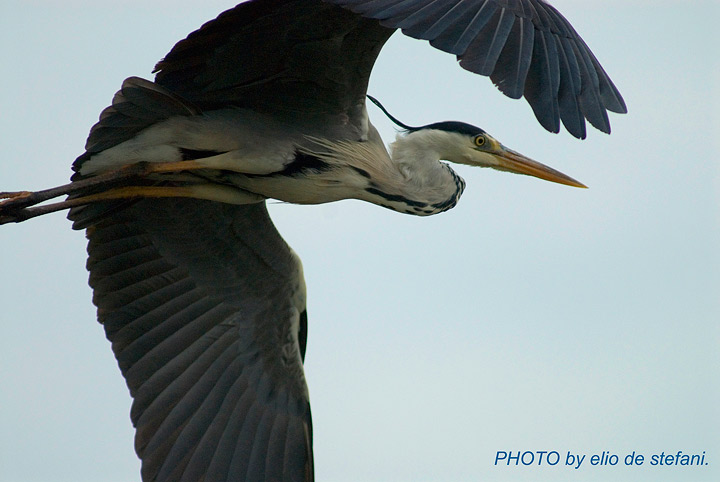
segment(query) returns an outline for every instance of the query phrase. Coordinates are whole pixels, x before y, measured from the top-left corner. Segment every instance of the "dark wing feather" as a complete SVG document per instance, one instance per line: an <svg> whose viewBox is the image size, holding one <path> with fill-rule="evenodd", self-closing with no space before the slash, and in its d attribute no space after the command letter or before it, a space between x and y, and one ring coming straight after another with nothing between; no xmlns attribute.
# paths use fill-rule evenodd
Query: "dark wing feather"
<svg viewBox="0 0 720 482"><path fill-rule="evenodd" d="M533 109L536 117L545 128L552 132L558 132L560 116L557 99L560 80L560 70L557 55L557 47L553 37L544 31L536 30L533 52L524 92L525 97ZM584 120L580 126L573 126L571 133L575 133L575 128L584 129Z"/></svg>
<svg viewBox="0 0 720 482"><path fill-rule="evenodd" d="M271 223L264 204L234 206L188 199L141 200L98 221L88 228L90 280L98 313L134 400L130 417L137 429L136 450L142 460L142 473L144 481L312 480L312 433L309 404L302 366L307 331L305 310L296 306L303 293L300 265ZM87 224L83 217L88 210L72 210L70 216L80 226Z"/></svg>
<svg viewBox="0 0 720 482"><path fill-rule="evenodd" d="M583 139L586 134L585 119L601 131L610 133L607 111L626 113L627 109L619 92L585 43L565 18L555 8L540 0L326 0L327 2L342 6L365 17L379 20L381 24L390 28L400 28L405 34L415 38L428 40L436 48L456 55L462 67L472 72L489 76L502 92L515 99L523 95L531 106L539 122L549 131L558 132L561 120L572 135Z"/></svg>
<svg viewBox="0 0 720 482"><path fill-rule="evenodd" d="M297 115L302 116L336 114L362 116L368 80L375 60L382 46L394 31L346 10L315 0L257 0L243 3L223 13L216 19L207 23L180 42L156 66L156 83L174 92L205 110L231 105L287 116Z"/></svg>
<svg viewBox="0 0 720 482"><path fill-rule="evenodd" d="M499 58L493 71L490 75L491 79L503 93L512 98L519 98L523 94L521 87L525 85L525 81L530 67L531 57L528 53L532 51L534 43L534 28L530 20L521 16L514 23Z"/></svg>
<svg viewBox="0 0 720 482"><path fill-rule="evenodd" d="M467 70L483 75L489 76L494 72L497 61L511 31L516 18L513 14L503 9L497 9L494 14L485 25L481 31L476 35L463 56L460 59L460 65Z"/></svg>

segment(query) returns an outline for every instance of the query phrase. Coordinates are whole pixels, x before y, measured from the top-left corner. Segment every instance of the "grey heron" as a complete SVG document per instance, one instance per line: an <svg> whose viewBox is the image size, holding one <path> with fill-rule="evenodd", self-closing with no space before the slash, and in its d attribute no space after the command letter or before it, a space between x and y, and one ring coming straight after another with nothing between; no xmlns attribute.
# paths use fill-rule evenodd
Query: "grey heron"
<svg viewBox="0 0 720 482"><path fill-rule="evenodd" d="M402 212L426 216L452 208L462 192L465 182L441 160L518 172L572 185L580 183L507 149L481 129L462 122L442 122L420 127L406 126L389 154L366 116L365 95L371 66L384 42L397 28L458 56L463 68L489 76L510 97L526 96L542 126L557 132L561 121L577 138L585 136L585 118L602 131L609 131L606 110L625 111L622 99L584 43L558 13L543 2L295 1L254 1L235 7L178 44L158 65L155 82L129 78L90 134L86 153L77 159L71 185L38 193L13 195L2 205L2 221L18 221L56 209L69 208L76 228L88 228L90 280L101 320L135 401L131 416L137 428L136 448L143 461L144 480L312 480L312 437L308 397L302 371L307 328L301 263L275 231L264 207L265 198L311 204L355 197ZM48 208L31 205L65 193L72 198Z"/></svg>

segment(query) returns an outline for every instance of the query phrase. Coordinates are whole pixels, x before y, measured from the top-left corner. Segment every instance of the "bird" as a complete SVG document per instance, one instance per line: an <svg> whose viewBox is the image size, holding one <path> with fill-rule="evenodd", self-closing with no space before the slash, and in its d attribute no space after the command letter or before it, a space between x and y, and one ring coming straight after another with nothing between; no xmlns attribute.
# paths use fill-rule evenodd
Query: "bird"
<svg viewBox="0 0 720 482"><path fill-rule="evenodd" d="M0 192L0 224L14 223L67 208L74 229L87 230L89 282L98 314L133 399L131 414L142 481L314 481L313 438L309 397L303 369L308 335L307 295L301 260L276 230L266 208L267 199L310 205L355 198L405 214L429 216L454 208L465 188L465 182L447 163L486 167L582 188L583 183L512 150L479 127L455 120L413 127L398 120L366 90L373 65L384 44L397 30L455 56L463 69L489 78L505 96L528 101L539 123L550 132L559 133L561 123L570 134L581 139L587 136L586 121L602 132L610 133L608 112L627 113L622 96L580 36L557 10L543 0L250 0L224 12L176 44L154 68L155 80L128 77L91 130L84 151L74 162L71 183L40 191ZM368 118L367 100L397 125L400 133L388 149ZM63 195L67 200L41 204Z"/></svg>

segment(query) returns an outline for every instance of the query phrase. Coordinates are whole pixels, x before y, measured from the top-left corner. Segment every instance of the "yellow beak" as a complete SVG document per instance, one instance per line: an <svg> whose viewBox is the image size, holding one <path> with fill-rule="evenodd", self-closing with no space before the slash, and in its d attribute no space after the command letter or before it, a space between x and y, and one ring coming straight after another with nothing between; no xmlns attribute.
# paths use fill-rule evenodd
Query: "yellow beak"
<svg viewBox="0 0 720 482"><path fill-rule="evenodd" d="M499 145L493 155L498 163L498 166L492 166L496 169L536 177L545 180L570 186L582 188L588 188L584 184L554 169L507 148L501 145Z"/></svg>

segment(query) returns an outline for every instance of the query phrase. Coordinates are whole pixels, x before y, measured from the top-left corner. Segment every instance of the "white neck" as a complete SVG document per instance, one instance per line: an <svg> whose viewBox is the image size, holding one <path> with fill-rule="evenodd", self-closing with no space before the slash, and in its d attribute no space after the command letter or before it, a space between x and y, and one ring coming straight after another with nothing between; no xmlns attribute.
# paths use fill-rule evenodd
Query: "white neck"
<svg viewBox="0 0 720 482"><path fill-rule="evenodd" d="M458 143L456 139L451 138L455 134L434 130L423 130L404 135L399 134L390 146L389 167L383 174L373 179L378 189L389 196L385 198L380 194L376 194L375 198L366 200L389 207L398 211L418 215L430 215L445 211L453 207L461 195L465 185L464 181L445 163L440 162L441 159L451 159ZM405 199L388 203L394 195ZM382 198L381 202L376 201L377 196ZM384 186L380 181L385 181Z"/></svg>
<svg viewBox="0 0 720 482"><path fill-rule="evenodd" d="M292 183L301 191L289 197L288 185L279 191L284 195L280 196L271 194L267 196L297 203L319 203L350 198L361 199L403 213L425 216L442 212L454 207L466 184L446 163L439 162L444 156L435 146L453 146L451 140L438 143L438 139L432 139L437 131L427 130L399 136L391 146L392 157L388 153L376 132L374 138L367 141L331 141L311 137L313 148L304 148L304 152L318 158L329 165L331 169L309 175L305 179L311 186L302 186L296 182ZM447 152L455 148L448 147Z"/></svg>

